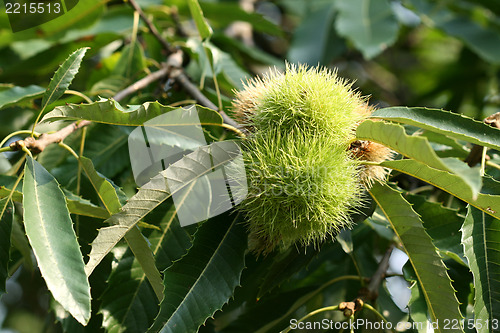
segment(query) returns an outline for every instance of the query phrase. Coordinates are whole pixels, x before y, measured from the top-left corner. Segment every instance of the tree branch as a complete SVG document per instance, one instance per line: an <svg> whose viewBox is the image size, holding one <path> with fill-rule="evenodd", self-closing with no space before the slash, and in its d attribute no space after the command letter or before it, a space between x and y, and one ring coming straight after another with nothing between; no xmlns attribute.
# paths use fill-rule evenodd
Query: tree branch
<svg viewBox="0 0 500 333"><path fill-rule="evenodd" d="M170 73L170 78L174 79L178 83L200 104L204 106L219 112L223 119L224 123L229 125L242 131L244 131L243 127L227 115L223 110L219 110L217 106L208 99L189 79L182 69L182 56L181 61L172 67L178 67ZM158 40L169 55L176 52L170 45L158 32L150 20L146 16L142 10L134 0L128 0L132 6L139 14L152 33ZM174 16L177 14L175 11Z"/></svg>
<svg viewBox="0 0 500 333"><path fill-rule="evenodd" d="M379 264L377 270L370 280L370 282L366 290L365 299L371 300L375 300L378 296L378 290L382 281L385 278L386 272L389 266L389 260L393 250L395 244L392 244L387 250Z"/></svg>
<svg viewBox="0 0 500 333"><path fill-rule="evenodd" d="M192 83L184 72L181 68L176 68L178 69L173 70L170 76L173 79L183 87L189 95L191 95L199 104L211 109L219 112L223 119L224 123L232 126L240 130L243 130L242 126L235 121L226 114L223 110L219 110L217 106L213 103Z"/></svg>
<svg viewBox="0 0 500 333"><path fill-rule="evenodd" d="M146 87L153 82L158 80L168 75L170 69L168 66L164 66L159 70L150 74L121 91L116 94L113 98L114 100L119 101L123 99L129 95L138 91Z"/></svg>
<svg viewBox="0 0 500 333"><path fill-rule="evenodd" d="M168 55L167 63L159 70L150 74L121 91L112 98L118 102L131 94L144 88L153 82L167 76L173 79L183 87L187 93L197 100L197 102L204 106L219 112L222 118L224 123L242 131L243 127L227 115L223 110L219 110L216 105L211 102L189 79L182 68L182 51L174 49L159 33L157 29L147 17L142 10L134 0L128 0L131 5L139 14L151 32L162 45ZM11 143L9 146L11 150L16 151L26 147L36 154L42 152L49 144L62 142L68 136L75 131L90 124L90 121L84 120L69 125L54 133L48 134L43 134L37 139L31 137Z"/></svg>
<svg viewBox="0 0 500 333"><path fill-rule="evenodd" d="M339 304L339 310L343 312L345 317L349 317L358 311L360 311L368 301L374 301L378 296L378 291L381 283L386 276L386 272L389 266L389 260L393 250L395 244L391 244L391 245L387 250L379 264L378 268L374 274L371 278L369 284L367 288L362 288L359 293L359 297L352 301L348 302L343 302Z"/></svg>
<svg viewBox="0 0 500 333"><path fill-rule="evenodd" d="M137 11L142 19L148 27L151 32L162 45L164 49L167 53L167 55L174 53L175 51L167 41L163 38L162 38L160 34L156 28L148 18L139 6L135 1L136 0L128 0L128 1L135 11Z"/></svg>
<svg viewBox="0 0 500 333"><path fill-rule="evenodd" d="M77 130L91 124L91 121L85 120L75 122L61 129L54 133L47 134L43 134L37 139L30 137L14 142L9 145L12 151L22 150L23 145L35 154L42 152L47 146L53 143L58 143L64 140L68 136ZM171 67L168 65L157 71L152 73L116 94L113 98L117 101L121 100L132 93L144 88L153 82L167 76Z"/></svg>

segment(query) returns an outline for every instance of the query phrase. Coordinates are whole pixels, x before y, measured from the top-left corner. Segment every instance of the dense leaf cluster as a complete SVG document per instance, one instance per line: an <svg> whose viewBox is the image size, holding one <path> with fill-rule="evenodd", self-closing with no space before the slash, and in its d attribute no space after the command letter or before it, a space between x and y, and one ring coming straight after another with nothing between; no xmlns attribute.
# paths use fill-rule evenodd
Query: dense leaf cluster
<svg viewBox="0 0 500 333"><path fill-rule="evenodd" d="M491 332L500 330L500 223L500 130L481 121L499 110L500 6L494 1L447 0L303 0L259 1L244 10L237 1L155 0L138 2L159 32L162 43L128 3L82 0L63 16L37 27L12 34L7 15L0 15L0 225L0 326L24 332L197 332L277 332L289 329L292 321L347 323L352 320L386 321L399 328L424 332L428 321L439 331ZM395 151L394 159L374 164L392 170L387 182L373 184L364 203L350 215L354 227L317 246L299 246L257 257L249 252L245 217L232 210L196 225L181 227L172 195L188 192L212 168L209 145L193 149L188 140L165 138L164 144L190 150L138 189L133 175L131 160L127 143L133 128L181 106L194 104L192 93L168 70L156 81L117 101L110 98L160 70L176 47L185 55L179 68L205 97L232 116L231 102L235 89L242 89L244 80L267 71L271 65L284 70L285 61L336 68L339 76L351 79L379 110L358 126L353 139L381 144ZM206 143L231 150L244 134L211 109L196 106ZM46 138L74 122L75 129L60 143L48 144L42 152L30 150L29 141ZM383 266L391 252L405 255L406 264ZM315 142L289 143L289 150L306 150ZM474 165L464 163L474 150L480 152ZM281 121L278 110L262 121ZM166 188L165 181L176 178L178 187ZM419 105L428 107L386 107L390 105ZM364 306L349 312L362 299ZM234 157L227 153L221 160L229 161ZM410 287L409 299L400 298ZM370 331L361 325L356 331Z"/></svg>

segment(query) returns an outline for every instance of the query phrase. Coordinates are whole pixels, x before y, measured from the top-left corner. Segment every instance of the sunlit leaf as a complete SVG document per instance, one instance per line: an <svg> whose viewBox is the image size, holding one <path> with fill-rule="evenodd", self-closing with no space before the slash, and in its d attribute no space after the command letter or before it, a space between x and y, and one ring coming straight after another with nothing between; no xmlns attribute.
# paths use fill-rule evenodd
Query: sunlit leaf
<svg viewBox="0 0 500 333"><path fill-rule="evenodd" d="M471 195L474 197L479 193L482 184L479 167L471 168L463 162L455 158L440 158L431 147L427 138L415 135L411 136L407 135L403 127L398 124L367 120L358 126L356 133L357 139L373 141L380 143L405 156L424 163L430 167L451 172L462 178L463 181L467 184L471 191Z"/></svg>
<svg viewBox="0 0 500 333"><path fill-rule="evenodd" d="M382 210L391 224L403 246L416 275L418 281L422 289L423 295L426 301L431 321L460 320L462 317L459 310L459 304L457 299L445 266L435 248L430 237L425 230L417 213L413 210L411 206L401 195L401 193L387 186L376 183L369 192ZM445 331L443 326L439 326L438 331ZM460 332L462 330L451 330Z"/></svg>
<svg viewBox="0 0 500 333"><path fill-rule="evenodd" d="M391 107L377 110L372 114L372 118L378 118L401 123L420 127L427 130L443 134L453 138L466 141L498 150L500 150L500 130L460 114L435 109L400 107Z"/></svg>
<svg viewBox="0 0 500 333"><path fill-rule="evenodd" d="M66 202L68 209L70 213L85 216L93 217L102 219L106 219L109 217L109 213L103 208L93 204L89 201L78 196L68 191L64 190L63 191L66 197ZM23 200L22 192L18 190L14 191L12 196L12 200L16 202L22 202ZM8 186L2 187L0 189L0 198L4 198L8 196L11 191Z"/></svg>
<svg viewBox="0 0 500 333"><path fill-rule="evenodd" d="M94 269L104 257L125 235L131 229L143 218L156 207L169 198L175 193L186 188L191 188L206 175L216 168L221 167L237 158L239 149L234 142L227 141L214 143L209 146L202 146L173 164L153 178L139 189L138 193L132 197L119 213L113 215L106 222L112 225L101 229L93 242L89 260L86 266L86 271L89 276ZM168 187L166 181L170 181Z"/></svg>
<svg viewBox="0 0 500 333"><path fill-rule="evenodd" d="M171 111L180 109L176 107L164 106L157 102L148 102L141 105L135 105L128 108L123 107L114 100L110 99L88 104L84 104L78 105L74 104L58 107L44 116L43 121L68 120L87 120L100 123L129 126L140 126L149 120ZM204 125L218 125L222 124L222 118L217 112L200 106L196 106L200 122L195 124L188 123L174 124L165 123L167 124L155 123L155 125L164 127L171 126L192 126L201 124Z"/></svg>
<svg viewBox="0 0 500 333"><path fill-rule="evenodd" d="M42 275L54 298L84 326L90 318L90 286L85 272L83 259L65 202L65 197L56 180L35 160L27 156L23 189L23 212L26 232L39 266Z"/></svg>
<svg viewBox="0 0 500 333"><path fill-rule="evenodd" d="M199 33L202 39L206 39L210 37L211 36L213 32L211 28L206 21L204 17L203 12L198 2L198 0L188 0L188 3L190 11Z"/></svg>
<svg viewBox="0 0 500 333"><path fill-rule="evenodd" d="M500 218L500 193L490 194L485 193L483 189L476 199L471 196L470 191L464 190L468 187L460 177L447 172L428 167L426 164L413 160L403 159L403 160L381 162L381 166L387 167L407 174L433 185L449 193L494 217ZM484 177L482 182L485 182Z"/></svg>
<svg viewBox="0 0 500 333"><path fill-rule="evenodd" d="M52 103L61 97L67 89L78 72L81 63L84 56L86 52L89 48L81 48L72 53L59 68L56 72L52 78L50 83L46 91L43 96L42 103L42 110L48 105Z"/></svg>

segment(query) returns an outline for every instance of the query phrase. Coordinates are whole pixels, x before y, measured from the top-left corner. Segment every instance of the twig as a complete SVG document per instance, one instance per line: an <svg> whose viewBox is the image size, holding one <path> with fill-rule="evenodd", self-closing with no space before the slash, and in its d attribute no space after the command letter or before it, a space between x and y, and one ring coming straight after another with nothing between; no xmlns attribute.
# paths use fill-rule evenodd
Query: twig
<svg viewBox="0 0 500 333"><path fill-rule="evenodd" d="M378 268L374 274L371 278L367 288L361 289L360 293L360 297L364 302L371 301L375 300L378 296L378 290L383 280L386 276L386 272L389 266L389 260L393 250L395 244L392 244L387 250L379 264Z"/></svg>
<svg viewBox="0 0 500 333"><path fill-rule="evenodd" d="M119 101L123 99L131 94L136 92L144 88L153 82L159 80L159 79L168 75L170 69L167 65L159 70L148 75L142 79L134 83L123 90L117 93L113 98L114 100Z"/></svg>
<svg viewBox="0 0 500 333"><path fill-rule="evenodd" d="M243 130L242 126L235 121L226 114L223 110L219 110L217 106L208 99L189 79L183 71L182 69L178 68L171 71L170 77L172 78L182 86L190 96L191 96L200 104L206 107L219 112L223 119L224 123L232 126L240 130Z"/></svg>
<svg viewBox="0 0 500 333"><path fill-rule="evenodd" d="M160 34L156 28L152 23L146 16L145 14L139 6L135 1L136 0L128 0L131 5L134 9L136 11L137 11L151 32L162 45L168 55L174 53L175 51L167 41L163 38L162 38Z"/></svg>
<svg viewBox="0 0 500 333"><path fill-rule="evenodd" d="M49 144L55 143L59 143L69 135L78 129L88 125L92 122L85 120L82 121L73 123L65 127L54 133L47 134L43 134L37 139L32 137L28 137L23 140L19 140L10 144L9 146L13 152L14 151L22 150L23 146L29 149L35 154L42 152Z"/></svg>
<svg viewBox="0 0 500 333"><path fill-rule="evenodd" d="M377 298L378 294L378 290L381 283L385 277L386 272L389 267L389 260L393 250L395 244L392 244L387 250L379 264L377 270L370 280L367 290L367 294L366 295L367 299L373 300Z"/></svg>
<svg viewBox="0 0 500 333"><path fill-rule="evenodd" d="M383 280L386 276L386 272L389 266L389 260L393 250L395 244L391 244L391 246L387 250L379 264L378 268L370 280L368 287L362 288L359 293L359 297L352 301L348 302L341 302L339 305L339 310L343 312L345 317L349 317L353 316L356 312L360 311L364 306L368 306L372 309L367 303L369 301L374 301L378 296L378 290Z"/></svg>
<svg viewBox="0 0 500 333"><path fill-rule="evenodd" d="M38 139L32 137L28 137L22 140L19 140L10 144L10 150L15 151L22 150L23 145L35 154L42 152L47 146L53 143L60 143L68 136L77 130L91 124L91 121L85 120L75 122L53 133L40 135ZM157 71L152 73L116 94L113 98L118 102L127 96L145 87L151 83L159 79L168 75L170 67L167 66Z"/></svg>
<svg viewBox="0 0 500 333"><path fill-rule="evenodd" d="M182 55L179 50L174 50L170 44L160 35L150 20L146 16L142 10L134 0L128 0L132 6L139 14L152 33L162 45L165 50L169 54L173 54L176 52L181 55L181 62L176 65L172 65L177 68L171 71L169 76L181 85L188 93L190 95L202 105L219 112L223 119L224 123L225 123L241 131L244 131L243 127L230 117L222 110L221 110L206 97L190 80L184 72L182 68ZM171 56L169 58L170 61Z"/></svg>
<svg viewBox="0 0 500 333"><path fill-rule="evenodd" d="M177 82L194 98L202 105L219 112L222 118L224 123L243 132L242 126L217 107L191 82L182 69L182 51L174 49L159 33L157 29L147 17L135 1L136 0L128 0L134 9L141 17L151 32L162 45L169 56L166 65L159 70L150 74L121 91L116 94L112 99L119 101L133 93L147 86L160 78L169 76ZM44 150L46 146L52 143L59 143L72 133L78 129L89 125L91 121L83 120L69 125L54 133L48 134L42 134L37 140L32 137L12 143L9 147L12 151L21 150L24 146L36 154Z"/></svg>

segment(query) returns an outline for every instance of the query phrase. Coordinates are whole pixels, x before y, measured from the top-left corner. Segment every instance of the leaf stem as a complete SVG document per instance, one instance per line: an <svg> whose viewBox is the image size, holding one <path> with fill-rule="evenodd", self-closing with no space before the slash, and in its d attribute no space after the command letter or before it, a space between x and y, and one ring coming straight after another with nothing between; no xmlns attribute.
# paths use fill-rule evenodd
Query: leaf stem
<svg viewBox="0 0 500 333"><path fill-rule="evenodd" d="M297 323L299 323L319 313L329 311L334 311L338 310L338 305L334 306L330 306L318 309L311 312L306 315L298 320ZM291 328L290 326L284 330L280 333L285 333L290 332Z"/></svg>
<svg viewBox="0 0 500 333"><path fill-rule="evenodd" d="M77 160L78 162L79 158L79 157L73 149L68 145L63 142L59 142L59 146L60 146L70 152Z"/></svg>
<svg viewBox="0 0 500 333"><path fill-rule="evenodd" d="M482 147L481 165L480 173L481 177L484 176L485 170L486 161L486 157L487 147Z"/></svg>
<svg viewBox="0 0 500 333"><path fill-rule="evenodd" d="M500 170L500 165L496 163L490 161L486 161L486 165L494 168Z"/></svg>
<svg viewBox="0 0 500 333"><path fill-rule="evenodd" d="M35 137L34 136L35 131L34 131L39 121L41 116L45 110L46 106L46 104L40 111L38 114L36 119L34 123L31 131L30 134L31 137Z"/></svg>
<svg viewBox="0 0 500 333"><path fill-rule="evenodd" d="M364 303L363 308L366 308L371 311L386 324L389 323L387 319L379 312L373 307L369 304L368 303ZM393 332L395 332L391 325L390 330Z"/></svg>
<svg viewBox="0 0 500 333"><path fill-rule="evenodd" d="M362 287L366 286L365 285L365 283L363 275L362 275L356 260L355 256L353 252L352 251L349 255L353 262L355 268L358 274L361 286Z"/></svg>
<svg viewBox="0 0 500 333"><path fill-rule="evenodd" d="M89 97L82 93L74 90L66 90L64 94L73 95L80 97L88 103L93 103L93 102Z"/></svg>
<svg viewBox="0 0 500 333"><path fill-rule="evenodd" d="M20 182L24 175L24 169L17 178L8 196L6 201L8 202L11 200L16 188ZM7 207L7 205L5 205L0 213L0 220L3 216L3 214L4 214Z"/></svg>
<svg viewBox="0 0 500 333"><path fill-rule="evenodd" d="M365 161L359 161L357 162L361 165L371 165L378 166L382 163L381 162Z"/></svg>
<svg viewBox="0 0 500 333"><path fill-rule="evenodd" d="M78 196L80 195L81 185L82 168L82 164L80 163L80 159L78 159L79 164L78 162L77 181L76 193ZM79 156L83 156L83 154L85 142L87 131L87 127L82 128L82 134L80 143ZM79 234L79 215L76 215L75 220L75 232L78 237Z"/></svg>
<svg viewBox="0 0 500 333"><path fill-rule="evenodd" d="M234 132L242 138L246 138L246 136L243 132L237 128L223 122L221 127L228 129Z"/></svg>

